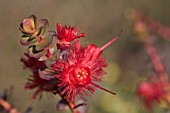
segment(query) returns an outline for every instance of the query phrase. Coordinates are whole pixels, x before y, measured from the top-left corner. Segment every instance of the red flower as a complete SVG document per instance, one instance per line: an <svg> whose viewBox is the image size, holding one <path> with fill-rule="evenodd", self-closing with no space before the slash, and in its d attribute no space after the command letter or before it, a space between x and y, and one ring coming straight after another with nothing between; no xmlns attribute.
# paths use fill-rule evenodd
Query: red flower
<svg viewBox="0 0 170 113"><path fill-rule="evenodd" d="M56 78L62 82L58 85L59 94L64 97L70 100L70 101L74 101L76 94L79 94L81 98L81 96L85 93L87 95L88 95L95 92L95 87L101 89L110 93L114 94L116 94L112 92L107 90L96 84L93 82L101 82L101 79L105 73L106 72L102 69L107 66L106 61L105 59L100 56L102 52L102 50L115 41L118 37L115 38L100 48L93 44L90 45L84 48L80 46L80 42L79 41L75 41L73 44L63 57L63 59L58 59L54 65L53 63L53 67L56 72L58 72L58 74L56 74Z"/></svg>
<svg viewBox="0 0 170 113"><path fill-rule="evenodd" d="M45 62L44 61L40 61L33 57L30 57L26 52L25 54L26 58L21 58L21 62L24 64L24 68L31 69L32 71L36 71L41 67L45 65Z"/></svg>
<svg viewBox="0 0 170 113"><path fill-rule="evenodd" d="M45 91L52 91L53 89L52 87L51 89L50 81L46 80L40 78L39 75L38 70L37 72L33 72L33 75L31 76L30 77L26 83L24 88L27 89L33 89L37 88L37 90L33 93L32 98L33 99L35 99L39 93L40 95L40 99L42 96L42 92Z"/></svg>
<svg viewBox="0 0 170 113"><path fill-rule="evenodd" d="M158 81L154 83L147 82L143 82L139 84L137 92L139 93L137 94L143 98L143 100L144 104L147 109L147 110L151 110L153 102L157 101L161 101L159 100L163 99L164 93L163 87L161 83L161 82Z"/></svg>
<svg viewBox="0 0 170 113"><path fill-rule="evenodd" d="M54 82L50 82L52 81L45 80L41 78L40 79L39 70L40 68L45 66L45 63L43 61L39 61L36 59L32 57L28 56L28 54L24 54L29 58L25 59L27 58L22 58L21 61L21 63L22 61L25 67L26 68L31 70L33 75L29 77L27 83L25 85L25 89L33 89L37 88L37 89L33 95L32 94L32 99L35 99L36 98L39 93L41 98L41 95L42 91L53 91L53 90L56 85L56 83Z"/></svg>
<svg viewBox="0 0 170 113"><path fill-rule="evenodd" d="M66 26L62 26L61 24L57 24L56 27L58 34L58 40L57 45L58 49L66 49L70 47L70 41L71 43L74 39L82 37L85 37L85 33L82 33L78 35L77 36L78 30L76 27Z"/></svg>

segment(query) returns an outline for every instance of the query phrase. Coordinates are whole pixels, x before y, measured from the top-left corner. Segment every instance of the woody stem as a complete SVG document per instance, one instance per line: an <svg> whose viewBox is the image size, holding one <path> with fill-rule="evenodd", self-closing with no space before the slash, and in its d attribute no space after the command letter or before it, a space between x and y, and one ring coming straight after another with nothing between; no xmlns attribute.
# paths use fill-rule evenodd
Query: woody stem
<svg viewBox="0 0 170 113"><path fill-rule="evenodd" d="M9 113L13 112L11 113L21 113L17 111L17 109L11 106L10 103L9 103L1 98L0 99L0 107L1 105L4 109L5 110L9 112Z"/></svg>
<svg viewBox="0 0 170 113"><path fill-rule="evenodd" d="M65 100L67 103L67 104L69 107L72 113L81 113L76 109L74 109L75 105L74 102L69 101L68 99L61 96L61 98Z"/></svg>

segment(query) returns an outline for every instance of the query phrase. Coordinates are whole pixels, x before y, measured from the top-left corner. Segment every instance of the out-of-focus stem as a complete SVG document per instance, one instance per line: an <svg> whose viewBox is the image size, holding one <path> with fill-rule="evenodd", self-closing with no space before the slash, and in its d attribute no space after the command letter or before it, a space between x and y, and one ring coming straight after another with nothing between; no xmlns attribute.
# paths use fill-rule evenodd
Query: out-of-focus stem
<svg viewBox="0 0 170 113"><path fill-rule="evenodd" d="M137 14L136 17L140 20L147 26L148 30L155 33L159 35L163 38L167 40L170 40L170 28L157 21L146 16L140 12L135 13Z"/></svg>
<svg viewBox="0 0 170 113"><path fill-rule="evenodd" d="M9 103L1 98L0 99L0 104L4 109L5 110L9 112L10 113L21 113L17 111L17 109L11 106L10 103Z"/></svg>
<svg viewBox="0 0 170 113"><path fill-rule="evenodd" d="M167 95L166 96L166 100L167 98L169 105L170 103L170 97L168 93L169 93L170 89L170 85L168 76L165 70L164 66L161 61L160 57L157 52L156 48L153 46L153 43L150 39L149 41L149 36L147 40L145 40L145 45L147 49L148 55L149 55L152 62L155 70L159 77L163 85L164 91L165 91Z"/></svg>

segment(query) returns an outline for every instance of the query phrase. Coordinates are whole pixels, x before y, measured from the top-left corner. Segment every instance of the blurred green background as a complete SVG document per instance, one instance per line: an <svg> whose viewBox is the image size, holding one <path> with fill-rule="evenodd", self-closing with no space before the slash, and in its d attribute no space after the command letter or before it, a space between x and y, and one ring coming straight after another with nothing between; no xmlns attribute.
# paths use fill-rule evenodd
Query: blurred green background
<svg viewBox="0 0 170 113"><path fill-rule="evenodd" d="M137 97L135 91L136 86L140 81L145 79L148 75L153 73L153 69L145 50L143 46L136 38L133 34L133 21L127 18L128 11L131 9L136 9L170 27L170 17L169 13L170 9L170 0L0 0L0 72L0 93L4 89L13 86L15 90L11 91L10 102L20 110L18 111L24 112L29 106L33 107L35 113L39 113L42 111L46 111L46 113L61 113L56 110L56 105L59 99L57 96L55 97L45 93L42 100L38 101L38 100L33 101L29 99L33 91L25 91L23 87L30 72L22 69L22 65L20 60L26 48L21 46L19 42L21 35L21 33L18 28L21 21L29 16L33 14L40 18L48 19L51 30L55 30L55 26L57 22L68 25L77 26L80 28L80 32L86 32L87 35L85 39L80 39L85 43L94 43L99 46L101 46L110 40L115 36L118 35L121 30L123 30L122 37L103 52L103 56L105 56L108 61L109 65L106 69L107 73L101 85L117 93L118 95L114 96L100 90L92 96L88 97L89 107L89 113L144 113L145 112L143 105ZM165 41L162 39L158 39L157 47L159 48L159 52L164 62L167 66L166 67L168 70L168 60L170 49L169 42ZM154 113L168 113L164 105L158 106L156 103L153 110ZM69 109L68 111L64 113L70 113Z"/></svg>

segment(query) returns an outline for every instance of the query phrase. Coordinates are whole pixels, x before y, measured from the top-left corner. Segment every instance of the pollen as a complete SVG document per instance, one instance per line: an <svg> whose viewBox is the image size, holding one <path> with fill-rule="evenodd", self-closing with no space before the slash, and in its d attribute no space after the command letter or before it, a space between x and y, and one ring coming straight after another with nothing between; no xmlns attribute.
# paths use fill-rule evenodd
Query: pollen
<svg viewBox="0 0 170 113"><path fill-rule="evenodd" d="M72 80L71 78L72 83L79 87L85 86L86 85L91 82L90 73L90 69L86 67L79 67L73 70L75 71L72 73L72 78L71 76Z"/></svg>

